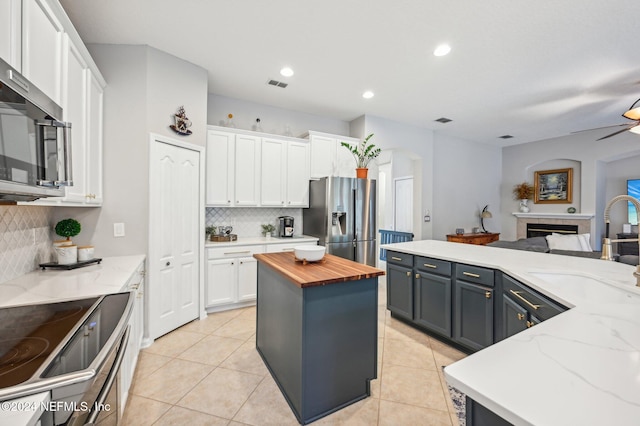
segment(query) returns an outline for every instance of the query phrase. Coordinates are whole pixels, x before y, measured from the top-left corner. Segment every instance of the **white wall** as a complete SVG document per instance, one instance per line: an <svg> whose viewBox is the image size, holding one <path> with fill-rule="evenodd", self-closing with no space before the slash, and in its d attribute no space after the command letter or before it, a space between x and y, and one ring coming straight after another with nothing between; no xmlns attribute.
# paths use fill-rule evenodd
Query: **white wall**
<svg viewBox="0 0 640 426"><path fill-rule="evenodd" d="M56 208L54 220L72 216L81 222L84 231L75 239L80 244L93 244L96 248L96 257L147 253L148 240L149 194L149 132L156 133L204 146L206 142L207 73L203 69L173 56L147 46L115 45L87 45L107 84L105 89L103 166L104 174L104 202L102 208ZM184 105L187 115L193 123L191 136L179 136L168 127L173 124L172 116L180 105ZM117 222L125 223L126 237L113 238L113 225Z"/></svg>
<svg viewBox="0 0 640 426"><path fill-rule="evenodd" d="M210 94L208 100L208 106L207 123L213 125L223 125L229 113L233 114L233 119L237 128L248 130L255 130L255 118L260 118L263 132L284 135L288 127L292 137L298 137L310 130L348 136L349 126L348 122L271 106L222 96L220 95Z"/></svg>
<svg viewBox="0 0 640 426"><path fill-rule="evenodd" d="M500 183L502 179L501 163L502 159L501 149L497 147L436 134L433 153L434 163L433 181L434 191L432 214L434 225L433 239L445 240L447 234L455 233L455 228L464 228L466 232L471 232L473 227L480 227L480 213L485 205L489 205L488 209L494 216L490 219L485 219L485 229L490 232L501 232L500 219L501 204L500 193Z"/></svg>
<svg viewBox="0 0 640 426"><path fill-rule="evenodd" d="M626 158L637 156L640 152L640 138L632 133L626 132L612 138L600 141L595 140L603 135L601 131L574 134L562 137L503 148L502 166L503 170L501 192L503 203L501 211L502 215L502 239L516 239L516 220L512 213L517 210L517 202L513 200L512 187L526 179L533 184L533 171L546 169L548 164L580 164L580 173L574 173L574 183L579 189L574 195L579 201L579 205L573 202L578 212L595 214L597 219L593 222L591 231L596 243L594 249L599 249L599 240L603 233L603 210L608 200L613 196L607 188L607 172L617 167ZM569 204L553 204L543 205L530 203L531 212L565 212ZM626 166L629 171L620 172L631 178L637 177L639 173L635 172L632 163ZM610 190L624 192L618 188Z"/></svg>

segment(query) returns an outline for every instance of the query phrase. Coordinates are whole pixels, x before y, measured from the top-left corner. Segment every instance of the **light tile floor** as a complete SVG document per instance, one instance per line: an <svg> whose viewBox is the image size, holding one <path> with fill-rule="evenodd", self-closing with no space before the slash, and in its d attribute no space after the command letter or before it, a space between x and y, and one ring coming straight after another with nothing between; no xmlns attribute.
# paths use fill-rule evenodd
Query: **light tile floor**
<svg viewBox="0 0 640 426"><path fill-rule="evenodd" d="M158 339L148 348L141 352L124 417L124 425L298 425L295 417L255 349L255 307L210 314L205 320L196 320ZM379 285L379 312L378 379L371 382L372 396L312 423L319 425L458 425L457 418L450 399L441 367L463 358L465 354L391 317L386 309L386 290L384 276Z"/></svg>

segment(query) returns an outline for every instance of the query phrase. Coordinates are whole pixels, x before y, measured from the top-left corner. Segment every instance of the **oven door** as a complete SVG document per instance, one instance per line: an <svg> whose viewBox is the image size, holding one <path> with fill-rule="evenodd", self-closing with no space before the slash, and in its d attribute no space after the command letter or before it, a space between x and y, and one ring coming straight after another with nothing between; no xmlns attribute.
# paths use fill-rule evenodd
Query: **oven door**
<svg viewBox="0 0 640 426"><path fill-rule="evenodd" d="M118 378L123 359L125 354L131 328L127 327L118 345L110 353L103 367L97 374L95 382L92 386L85 394L77 409L65 424L70 426L81 425L116 425L120 424L120 409L118 405L119 400L118 387Z"/></svg>

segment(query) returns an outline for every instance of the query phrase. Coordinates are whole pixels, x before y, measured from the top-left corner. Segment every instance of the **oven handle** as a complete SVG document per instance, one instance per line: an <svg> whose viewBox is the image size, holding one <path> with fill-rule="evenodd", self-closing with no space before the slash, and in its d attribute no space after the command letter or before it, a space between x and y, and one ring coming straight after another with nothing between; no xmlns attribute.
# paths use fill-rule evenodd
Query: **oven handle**
<svg viewBox="0 0 640 426"><path fill-rule="evenodd" d="M101 411L95 407L103 407L110 391L114 385L126 352L130 331L130 326L127 327L121 341L114 362L103 387L98 395L96 401L92 404L92 409L84 426L93 426ZM113 409L118 409L117 404ZM117 416L120 414L116 413L114 414Z"/></svg>

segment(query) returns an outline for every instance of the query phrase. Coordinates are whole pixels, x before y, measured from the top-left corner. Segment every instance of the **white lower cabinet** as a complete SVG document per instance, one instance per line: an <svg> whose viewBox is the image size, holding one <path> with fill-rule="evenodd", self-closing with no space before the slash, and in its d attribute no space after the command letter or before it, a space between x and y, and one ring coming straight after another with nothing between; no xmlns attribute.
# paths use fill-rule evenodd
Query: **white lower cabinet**
<svg viewBox="0 0 640 426"><path fill-rule="evenodd" d="M123 286L122 291L131 291L135 292L135 299L131 316L129 320L129 338L125 354L122 363L118 380L118 388L119 405L122 415L125 407L134 373L138 360L144 334L144 284L145 270L143 261L129 280L127 284Z"/></svg>
<svg viewBox="0 0 640 426"><path fill-rule="evenodd" d="M206 308L233 307L256 302L257 276L257 260L253 258L253 254L265 252L263 244L253 246L237 246L222 248L207 248L207 266L206 289L205 295L206 299Z"/></svg>

